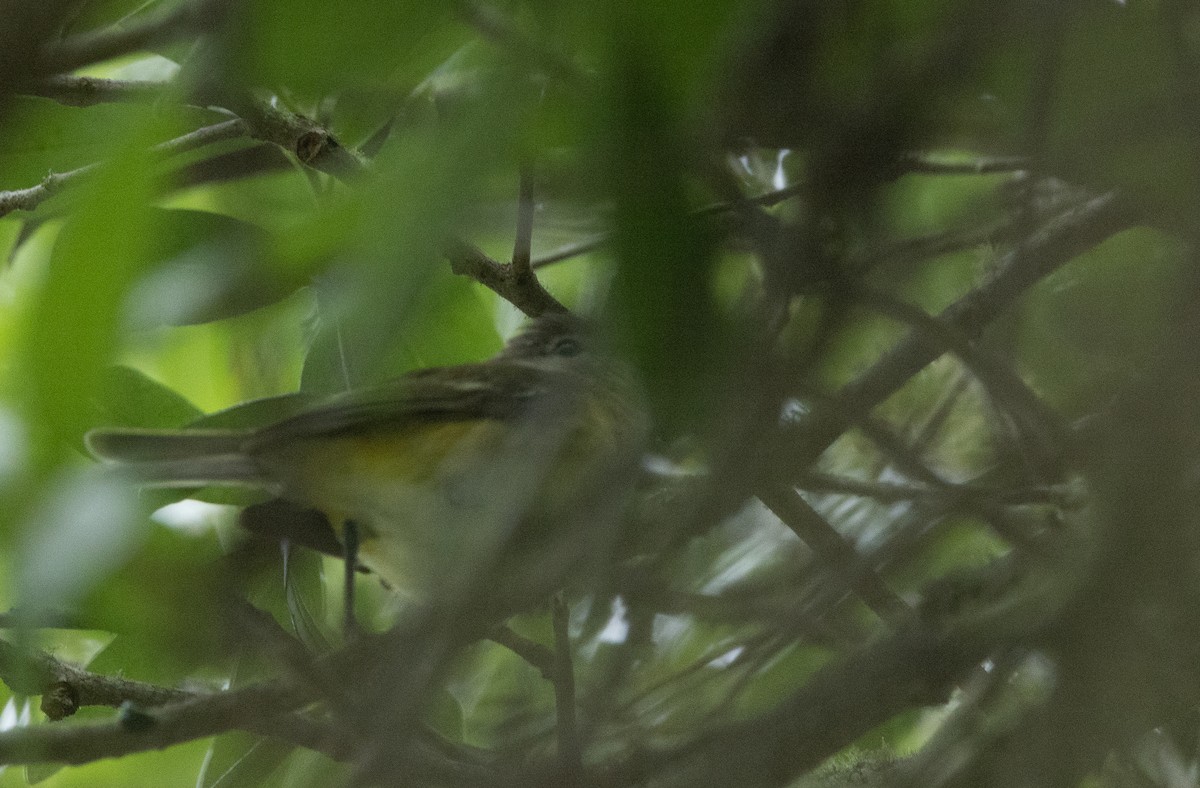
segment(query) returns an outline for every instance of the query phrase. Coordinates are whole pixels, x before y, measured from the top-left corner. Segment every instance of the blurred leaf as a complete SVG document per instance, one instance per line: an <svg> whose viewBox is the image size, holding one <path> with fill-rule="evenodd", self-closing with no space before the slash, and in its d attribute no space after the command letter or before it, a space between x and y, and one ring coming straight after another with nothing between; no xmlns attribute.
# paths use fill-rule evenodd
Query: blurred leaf
<svg viewBox="0 0 1200 788"><path fill-rule="evenodd" d="M452 4L436 2L353 0L335 5L315 0L303 0L283 6L264 0L237 5L231 29L234 41L229 50L238 54L231 73L247 76L250 83L284 87L309 100L355 88L395 87L407 92L435 65L462 42L465 31L458 25Z"/></svg>
<svg viewBox="0 0 1200 788"><path fill-rule="evenodd" d="M97 656L91 667L96 672L126 675L131 678L174 685L203 665L226 663L231 649L223 638L218 601L225 579L220 570L218 545L211 534L196 536L152 524L145 517L127 517L127 527L136 529L141 547L123 567L89 595L79 615L91 625L118 634L111 644Z"/></svg>
<svg viewBox="0 0 1200 788"><path fill-rule="evenodd" d="M58 764L32 764L24 767L25 779L29 785L37 785L53 776L61 771L64 767Z"/></svg>
<svg viewBox="0 0 1200 788"><path fill-rule="evenodd" d="M725 66L721 60L732 38L731 33L746 14L747 3L736 0L710 0L701 4L684 0L660 0L660 2L640 4L645 29L653 33L660 45L654 49L662 67L662 79L672 94L687 102L698 102L700 111L707 111L712 80L719 75L718 68Z"/></svg>
<svg viewBox="0 0 1200 788"><path fill-rule="evenodd" d="M153 198L154 186L145 157L134 149L100 169L84 189L79 207L61 231L51 255L48 274L24 322L22 355L26 411L36 431L35 449L40 465L60 455L62 445L76 444L80 434L89 426L90 404L103 379L103 371L116 344L120 305L124 294L138 273L149 263L154 235L147 203Z"/></svg>
<svg viewBox="0 0 1200 788"><path fill-rule="evenodd" d="M1171 328L1165 321L1174 286L1185 260L1180 241L1155 231L1139 229L1120 233L1052 275L1030 294L1021 324L1020 357L1030 371L1035 385L1051 402L1073 417L1097 411L1108 404L1118 389L1141 378L1153 356L1147 349L1160 347Z"/></svg>
<svg viewBox="0 0 1200 788"><path fill-rule="evenodd" d="M0 189L19 189L36 185L50 172L61 173L106 160L113 156L128 156L127 151L135 149L131 142L159 142L169 138L171 127L198 127L212 122L212 112L132 103L99 104L84 108L67 106L47 99L31 97L13 97L10 101L6 132L9 142L0 151ZM72 191L47 203L47 207L57 207L76 198ZM147 129L160 129L151 137L147 137Z"/></svg>
<svg viewBox="0 0 1200 788"><path fill-rule="evenodd" d="M63 474L49 487L40 505L31 515L17 579L18 598L29 608L69 609L98 582L123 563L141 541L136 492L121 480L88 472Z"/></svg>
<svg viewBox="0 0 1200 788"><path fill-rule="evenodd" d="M614 287L615 306L628 322L626 342L646 382L659 427L668 432L692 421L711 394L709 379L720 335L720 322L711 299L713 249L708 227L690 217L684 174L687 166L674 112L675 98L661 82L660 41L653 40L635 2L619 2L606 19L612 50L610 82L605 88L607 126L601 146L607 190L615 204L614 218L618 264Z"/></svg>
<svg viewBox="0 0 1200 788"><path fill-rule="evenodd" d="M132 116L146 116L146 107L114 105L99 105L85 109L69 107L47 99L27 97L11 99L5 132L12 137L0 153L0 188L11 189L31 187L42 180L48 172L64 172L104 159L113 148L113 134L128 127L128 119Z"/></svg>
<svg viewBox="0 0 1200 788"><path fill-rule="evenodd" d="M829 661L832 655L828 649L799 646L788 648L771 658L768 664L758 669L753 680L746 685L746 690L737 698L737 712L750 718L776 707L780 698L786 696L788 687L802 686L815 673Z"/></svg>
<svg viewBox="0 0 1200 788"><path fill-rule="evenodd" d="M1144 201L1149 214L1180 227L1190 227L1194 219L1190 207L1199 175L1193 122L1197 108L1186 105L1193 93L1186 83L1197 76L1181 71L1180 54L1161 4L1143 2L1121 3L1073 3L1064 9L1067 30L1057 62L1047 153L1051 167L1078 182L1119 188Z"/></svg>
<svg viewBox="0 0 1200 788"><path fill-rule="evenodd" d="M99 654L110 645L115 637L113 633L96 630L74 629L38 629L34 635L36 646L55 655L59 659L66 661L83 668L88 667Z"/></svg>
<svg viewBox="0 0 1200 788"><path fill-rule="evenodd" d="M306 750L297 750L285 765L285 771L276 784L280 788L323 788L327 786L349 784L353 767L349 764L334 761L322 754Z"/></svg>
<svg viewBox="0 0 1200 788"><path fill-rule="evenodd" d="M103 31L124 30L141 23L147 19L166 12L178 0L86 0L79 4L64 31L64 35L95 35ZM190 51L189 41L170 42L149 41L144 48L176 61L180 60ZM90 67L94 70L104 68L100 65ZM125 73L121 78L134 78Z"/></svg>
<svg viewBox="0 0 1200 788"><path fill-rule="evenodd" d="M165 3L161 0L82 0L76 4L74 13L62 33L69 35L112 24L126 18L142 7L161 8Z"/></svg>

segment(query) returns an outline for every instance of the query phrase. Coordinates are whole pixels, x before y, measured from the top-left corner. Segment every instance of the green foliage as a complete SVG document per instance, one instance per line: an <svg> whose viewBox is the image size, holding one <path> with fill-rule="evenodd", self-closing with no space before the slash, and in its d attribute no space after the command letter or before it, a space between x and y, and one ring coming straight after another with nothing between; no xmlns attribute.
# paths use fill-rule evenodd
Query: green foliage
<svg viewBox="0 0 1200 788"><path fill-rule="evenodd" d="M374 778L382 764L416 785L555 784L577 777L607 784L881 785L899 769L913 785L1022 784L1024 761L1050 785L1077 784L1088 772L1139 773L1139 746L1194 772L1197 695L1195 484L1198 439L1196 273L1200 17L1182 1L947 2L943 0L492 2L93 0L45 4L43 23L0 38L0 323L0 606L21 612L4 642L38 646L98 674L214 693L287 681L310 688L297 724L328 735L315 745L290 729L271 739L226 723L212 737L118 759L4 770L0 785L317 786ZM423 368L481 361L495 354L523 318L486 276L459 276L454 244L471 243L506 277L522 210L531 210L534 274L553 297L594 322L637 373L654 427L619 539L604 530L625 498L598 494L570 516L596 566L565 573L569 644L540 607L507 621L514 649L460 632L505 589L478 587L469 601L406 599L367 574L354 578L356 619L369 636L393 630L382 655L344 631L342 562L242 532L234 506L265 499L262 489L137 489L87 459L82 437L91 428L250 430L291 416L341 393ZM564 678L551 658L569 647L582 762L570 765ZM79 75L116 80L172 75L148 100L143 85L44 79ZM179 137L238 117L244 125L214 143ZM18 708L20 674L0 651L0 674ZM765 508L770 491L796 495L799 514ZM72 75L39 71L73 52L84 66ZM433 601L457 613L449 623L422 617ZM490 565L452 572L485 587ZM1066 744L1050 753L1038 741L1050 727ZM522 177L533 185L532 205L517 204ZM442 541L472 550L492 535ZM111 721L113 710L85 708L82 717ZM1110 188L1119 208L1094 207Z"/></svg>

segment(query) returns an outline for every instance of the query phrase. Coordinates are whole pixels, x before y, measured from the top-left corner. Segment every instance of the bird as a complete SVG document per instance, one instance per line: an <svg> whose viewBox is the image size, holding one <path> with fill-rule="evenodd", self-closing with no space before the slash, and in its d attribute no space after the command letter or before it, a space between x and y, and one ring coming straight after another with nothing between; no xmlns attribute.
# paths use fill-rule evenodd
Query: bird
<svg viewBox="0 0 1200 788"><path fill-rule="evenodd" d="M87 449L111 470L142 486L189 489L216 486L248 487L324 514L340 542L357 542L357 559L398 593L415 598L477 595L499 610L514 611L535 603L611 550L622 510L630 493L650 427L640 388L629 366L598 345L595 326L567 312L536 317L491 359L475 363L415 370L390 381L338 394L275 422L248 429L175 429L94 428L84 436Z"/></svg>

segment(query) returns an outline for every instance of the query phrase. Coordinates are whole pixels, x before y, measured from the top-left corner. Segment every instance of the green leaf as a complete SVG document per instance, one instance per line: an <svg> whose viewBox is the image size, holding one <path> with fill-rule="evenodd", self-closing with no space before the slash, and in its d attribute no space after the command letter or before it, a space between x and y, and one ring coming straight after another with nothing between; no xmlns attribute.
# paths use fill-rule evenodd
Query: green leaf
<svg viewBox="0 0 1200 788"><path fill-rule="evenodd" d="M1195 143L1194 81L1198 75L1187 73L1184 64L1196 62L1184 58L1178 47L1195 46L1194 40L1185 42L1186 32L1175 30L1160 3L1076 3L1064 7L1067 30L1058 61L1048 127L1048 165L1075 181L1120 189L1145 202L1148 215L1189 230L1194 222L1193 206L1200 174Z"/></svg>
<svg viewBox="0 0 1200 788"><path fill-rule="evenodd" d="M285 557L285 598L292 629L304 644L315 653L327 653L338 638L326 625L325 606L325 589L323 573L323 560L320 554L288 545Z"/></svg>
<svg viewBox="0 0 1200 788"><path fill-rule="evenodd" d="M301 390L315 394L332 394L394 377L414 369L479 361L492 355L500 348L496 330L477 288L465 278L453 276L448 270L432 271L420 286L419 294L404 315L403 323L395 328L394 338L381 349L379 337L367 332L357 320L338 320L336 305L321 311L322 317L306 358L301 383Z"/></svg>
<svg viewBox="0 0 1200 788"><path fill-rule="evenodd" d="M271 262L272 237L260 226L225 215L203 211L155 208L151 214L157 233L158 245L154 254L159 265L140 281L130 296L132 322L139 327L204 323L239 315L279 301L307 283L307 279L292 275Z"/></svg>
<svg viewBox="0 0 1200 788"><path fill-rule="evenodd" d="M1020 326L1020 359L1029 370L1036 388L1053 404L1074 417L1096 412L1109 404L1114 392L1146 375L1147 349L1163 347L1174 328L1166 320L1187 255L1179 240L1149 229L1134 229L1115 236L1056 272L1030 294Z"/></svg>
<svg viewBox="0 0 1200 788"><path fill-rule="evenodd" d="M201 666L224 665L229 659L229 645L221 634L219 601L227 575L221 573L220 550L212 534L193 535L155 525L144 516L129 518L139 543L137 551L105 583L94 589L80 606L79 617L90 625L118 635L90 666L94 671L176 686Z"/></svg>
<svg viewBox="0 0 1200 788"><path fill-rule="evenodd" d="M64 767L60 764L32 764L24 766L25 780L30 785L36 785L48 779L61 771Z"/></svg>
<svg viewBox="0 0 1200 788"><path fill-rule="evenodd" d="M265 739L247 734L231 733L215 738L196 783L199 788L258 788L271 776L296 749L295 745L273 739Z"/></svg>
<svg viewBox="0 0 1200 788"><path fill-rule="evenodd" d="M709 396L711 367L720 336L720 323L712 300L713 245L706 226L688 215L690 207L684 176L686 164L680 153L685 147L674 112L675 99L662 83L658 41L651 40L634 3L622 2L606 21L610 26L610 81L606 88L608 122L601 147L609 194L614 203L615 249L618 260L614 289L616 308L629 321L625 342L642 371L659 426L668 432L696 419Z"/></svg>
<svg viewBox="0 0 1200 788"><path fill-rule="evenodd" d="M151 261L154 231L148 206L156 191L147 156L134 146L122 156L101 167L81 190L79 207L62 229L52 250L47 274L23 322L21 353L24 409L34 435L35 469L40 469L62 457L63 446L78 445L79 437L90 425L92 405L102 387L105 371L118 339L123 296Z"/></svg>
<svg viewBox="0 0 1200 788"><path fill-rule="evenodd" d="M7 112L5 133L11 141L0 150L0 189L26 188L35 185L50 172L60 173L107 159L114 152L114 140L120 141L131 129L151 120L153 110L149 106L104 104L86 108L69 107L47 99L28 97L11 97Z"/></svg>
<svg viewBox="0 0 1200 788"><path fill-rule="evenodd" d="M444 687L439 686L431 694L426 714L426 720L433 729L452 741L459 742L463 741L463 709L456 697Z"/></svg>
<svg viewBox="0 0 1200 788"><path fill-rule="evenodd" d="M352 0L336 4L311 0L302 0L284 5L266 0L256 0L236 6L229 51L238 54L232 73L246 76L250 84L284 86L309 100L337 93L394 84L405 96L429 70L460 45L465 36L450 3L404 0L382 3L371 0Z"/></svg>
<svg viewBox="0 0 1200 788"><path fill-rule="evenodd" d="M202 415L201 411L181 395L132 367L117 365L108 367L102 374L99 386L95 423L104 425L149 428L169 428L178 427L193 421Z"/></svg>
<svg viewBox="0 0 1200 788"><path fill-rule="evenodd" d="M304 392L294 392L285 394L246 401L223 410L201 416L189 424L189 428L206 429L250 429L267 425L299 413L314 403L316 398Z"/></svg>

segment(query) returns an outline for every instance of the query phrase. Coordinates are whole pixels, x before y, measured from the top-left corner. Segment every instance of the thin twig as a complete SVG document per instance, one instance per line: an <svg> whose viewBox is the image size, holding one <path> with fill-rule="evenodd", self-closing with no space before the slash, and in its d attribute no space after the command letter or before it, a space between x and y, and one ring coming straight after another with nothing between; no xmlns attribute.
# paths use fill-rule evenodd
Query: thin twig
<svg viewBox="0 0 1200 788"><path fill-rule="evenodd" d="M943 351L953 353L974 376L989 394L1014 421L1026 428L1025 432L1037 442L1032 448L1040 471L1053 464L1056 453L1061 452L1067 444L1068 429L1061 419L1025 382L1011 367L984 349L977 346L959 329L913 306L882 292L860 286L853 289L853 295L863 304L905 324Z"/></svg>
<svg viewBox="0 0 1200 788"><path fill-rule="evenodd" d="M824 565L858 594L865 604L885 622L895 627L911 617L912 611L909 607L858 554L842 535L804 500L795 490L785 486L776 485L756 491L761 501L821 559Z"/></svg>
<svg viewBox="0 0 1200 788"><path fill-rule="evenodd" d="M610 244L615 236L611 233L606 232L566 245L543 255L532 263L532 268L536 269L573 258L604 247ZM803 185L793 185L786 188L761 194L741 201L742 206L747 204L762 207L770 207L800 195L804 190ZM730 201L711 203L692 212L691 216L700 218L715 216L735 210L740 204Z"/></svg>
<svg viewBox="0 0 1200 788"><path fill-rule="evenodd" d="M63 173L50 173L37 185L23 189L0 192L0 218L16 211L31 211L66 186L73 184L94 173L101 165L97 162ZM160 155L173 155L193 150L221 141L237 138L245 133L245 126L240 119L231 119L202 128L153 146L150 151Z"/></svg>
<svg viewBox="0 0 1200 788"><path fill-rule="evenodd" d="M0 764L51 762L77 764L155 749L232 730L243 730L273 735L279 718L313 699L308 690L277 682L269 682L236 690L193 698L159 707L152 712L140 714L136 731L122 718L100 723L43 725L14 729L0 733Z"/></svg>
<svg viewBox="0 0 1200 788"><path fill-rule="evenodd" d="M531 276L531 251L535 204L534 195L533 173L529 166L522 166L520 176L517 224L511 263L516 276Z"/></svg>
<svg viewBox="0 0 1200 788"><path fill-rule="evenodd" d="M42 696L41 709L52 720L60 720L87 706L121 707L130 704L139 709L190 708L189 714L208 714L209 699L216 697L124 678L93 673L69 664L41 651L23 650L0 639L0 677L12 690L25 694ZM96 726L58 725L19 729L10 738L0 733L0 762L9 763L67 759L54 757L53 750L61 742L73 742L83 749L105 746L105 741L117 747L120 736L113 736L114 727L124 731L124 739L133 737L121 720ZM224 729L240 728L320 751L340 761L350 757L349 748L333 730L312 720L281 712L268 722L249 713L238 719L227 717ZM158 711L139 713L157 725L161 720ZM146 748L116 749L108 754L117 755ZM88 762L92 757L69 762ZM69 746L63 746L63 752L71 751Z"/></svg>
<svg viewBox="0 0 1200 788"><path fill-rule="evenodd" d="M911 153L901 157L896 167L897 174L960 175L1005 174L1025 171L1029 166L1027 158L1014 156L979 156L964 160L960 159L941 158L927 153Z"/></svg>
<svg viewBox="0 0 1200 788"><path fill-rule="evenodd" d="M1031 582L1022 592L1021 604L987 607L947 622L914 620L898 630L822 668L810 681L763 715L717 728L697 739L678 746L644 750L603 774L602 784L646 784L654 775L670 772L672 784L722 785L748 783L781 786L903 710L945 702L954 688L971 669L996 649L1036 630L1061 613L1061 605L1055 601L1058 588L1035 588Z"/></svg>
<svg viewBox="0 0 1200 788"><path fill-rule="evenodd" d="M37 185L23 189L0 192L0 218L16 211L31 211L58 191L61 187L81 179L97 169L99 164L94 163L63 173L50 173Z"/></svg>
<svg viewBox="0 0 1200 788"><path fill-rule="evenodd" d="M233 118L195 130L176 138L158 144L150 148L152 152L168 155L175 155L204 147L219 142L237 138L245 135L246 127L240 119Z"/></svg>
<svg viewBox="0 0 1200 788"><path fill-rule="evenodd" d="M1007 488L988 487L975 484L955 484L948 487L934 487L857 479L811 471L800 475L797 486L807 491L848 495L866 498L882 503L928 500L938 501L953 500L981 500L1007 505L1048 504L1065 507L1073 505L1073 497L1069 488L1060 485Z"/></svg>
<svg viewBox="0 0 1200 788"><path fill-rule="evenodd" d="M347 519L343 524L342 535L344 546L343 599L343 634L348 643L358 636L359 630L355 608L356 586L356 579L359 551L359 527L355 521Z"/></svg>
<svg viewBox="0 0 1200 788"><path fill-rule="evenodd" d="M609 233L600 233L579 241L564 245L532 261L531 266L534 270L583 255L609 245L613 239L613 235Z"/></svg>

